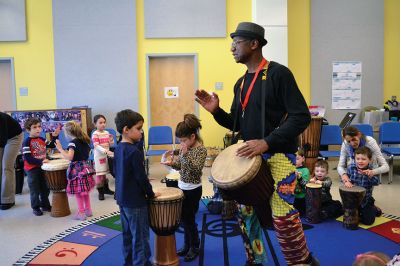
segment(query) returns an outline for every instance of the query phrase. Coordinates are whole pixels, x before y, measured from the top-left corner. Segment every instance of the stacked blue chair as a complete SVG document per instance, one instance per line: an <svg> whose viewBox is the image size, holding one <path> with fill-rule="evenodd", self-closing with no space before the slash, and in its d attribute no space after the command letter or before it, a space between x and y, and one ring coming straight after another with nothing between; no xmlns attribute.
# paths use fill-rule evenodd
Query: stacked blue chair
<svg viewBox="0 0 400 266"><path fill-rule="evenodd" d="M343 141L342 142L341 128L337 125L323 125L321 131L320 147L321 146L326 145L324 146L335 145L341 145ZM320 158L321 157L325 159L331 157L340 157L340 150L338 150L332 151L329 150L325 151L319 151Z"/></svg>
<svg viewBox="0 0 400 266"><path fill-rule="evenodd" d="M371 125L369 124L352 124L351 126L355 127L356 128L362 132L365 136L369 136L373 137L373 129Z"/></svg>
<svg viewBox="0 0 400 266"><path fill-rule="evenodd" d="M400 123L398 122L388 122L381 124L381 125L379 129L379 141L381 148L382 152L388 156L389 156L389 168L390 166L389 175L389 185L393 180L393 161L395 156L400 156L400 149L399 147L395 147L385 146L388 145L392 145L394 144L399 145L400 143Z"/></svg>

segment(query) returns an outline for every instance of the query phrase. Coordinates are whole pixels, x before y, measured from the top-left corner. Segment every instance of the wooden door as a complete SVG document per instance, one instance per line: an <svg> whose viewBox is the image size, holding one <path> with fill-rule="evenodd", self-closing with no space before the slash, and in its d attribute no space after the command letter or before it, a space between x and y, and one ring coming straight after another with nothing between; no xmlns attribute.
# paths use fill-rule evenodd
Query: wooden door
<svg viewBox="0 0 400 266"><path fill-rule="evenodd" d="M195 86L195 58L192 54L187 56L172 56L150 57L149 62L149 85L150 109L149 107L150 126L156 126L165 125L170 126L175 134L175 128L178 122L182 121L185 113L195 113L195 102L194 98ZM165 98L164 93L164 87L178 87L179 94L179 98Z"/></svg>
<svg viewBox="0 0 400 266"><path fill-rule="evenodd" d="M17 109L16 108L14 96L14 89L12 79L12 65L11 60L4 60L0 59L0 111L13 110Z"/></svg>

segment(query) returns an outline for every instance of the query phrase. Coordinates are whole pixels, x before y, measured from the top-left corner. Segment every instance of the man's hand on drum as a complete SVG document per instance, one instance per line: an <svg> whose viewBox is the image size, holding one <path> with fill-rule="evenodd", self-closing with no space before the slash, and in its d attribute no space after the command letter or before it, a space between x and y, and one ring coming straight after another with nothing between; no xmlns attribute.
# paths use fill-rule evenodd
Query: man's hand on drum
<svg viewBox="0 0 400 266"><path fill-rule="evenodd" d="M45 159L41 162L44 163L48 163L49 161L49 159Z"/></svg>
<svg viewBox="0 0 400 266"><path fill-rule="evenodd" d="M201 105L209 112L211 113L215 113L218 110L219 106L219 99L218 95L214 93L210 94L207 91L203 90L196 90L195 95L196 96L195 100Z"/></svg>
<svg viewBox="0 0 400 266"><path fill-rule="evenodd" d="M268 151L269 147L265 140L261 139L257 139L259 140L250 140L245 142L245 145L242 146L237 150L236 155L240 157L244 157L251 158L255 156L260 155L267 151Z"/></svg>
<svg viewBox="0 0 400 266"><path fill-rule="evenodd" d="M160 192L155 192L154 194L154 198L156 198L162 195L161 194Z"/></svg>

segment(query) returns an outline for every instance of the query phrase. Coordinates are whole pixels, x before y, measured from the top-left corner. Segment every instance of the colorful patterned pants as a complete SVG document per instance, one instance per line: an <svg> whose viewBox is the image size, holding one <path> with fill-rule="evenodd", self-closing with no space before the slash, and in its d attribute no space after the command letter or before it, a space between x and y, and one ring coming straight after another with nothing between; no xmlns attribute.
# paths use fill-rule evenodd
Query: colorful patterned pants
<svg viewBox="0 0 400 266"><path fill-rule="evenodd" d="M289 154L277 153L275 154L264 154L263 157L269 166L275 182L275 190L270 200L270 205L272 209L273 223L282 251L288 265L293 265L303 263L307 260L310 254L307 246L298 211L293 208L294 196L294 191L296 183L295 170L295 154ZM238 205L239 210L238 221L241 228L248 263L252 264L259 263L266 263L267 259L262 234L262 229L252 207L250 206Z"/></svg>

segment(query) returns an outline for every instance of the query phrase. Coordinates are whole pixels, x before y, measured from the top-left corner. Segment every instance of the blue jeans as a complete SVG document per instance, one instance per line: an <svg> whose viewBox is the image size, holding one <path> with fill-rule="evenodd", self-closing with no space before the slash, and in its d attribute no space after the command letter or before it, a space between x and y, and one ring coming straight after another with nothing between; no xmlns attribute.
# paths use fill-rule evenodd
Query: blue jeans
<svg viewBox="0 0 400 266"><path fill-rule="evenodd" d="M43 170L40 168L35 168L26 172L28 177L27 180L30 191L30 195L31 205L32 209L37 209L41 207L50 207L50 203L48 198L50 192L46 181L45 178Z"/></svg>
<svg viewBox="0 0 400 266"><path fill-rule="evenodd" d="M124 265L141 266L151 266L150 258L151 254L150 246L149 241L149 228L148 207L146 206L138 208L129 208L120 206L120 215L123 233L123 245Z"/></svg>

